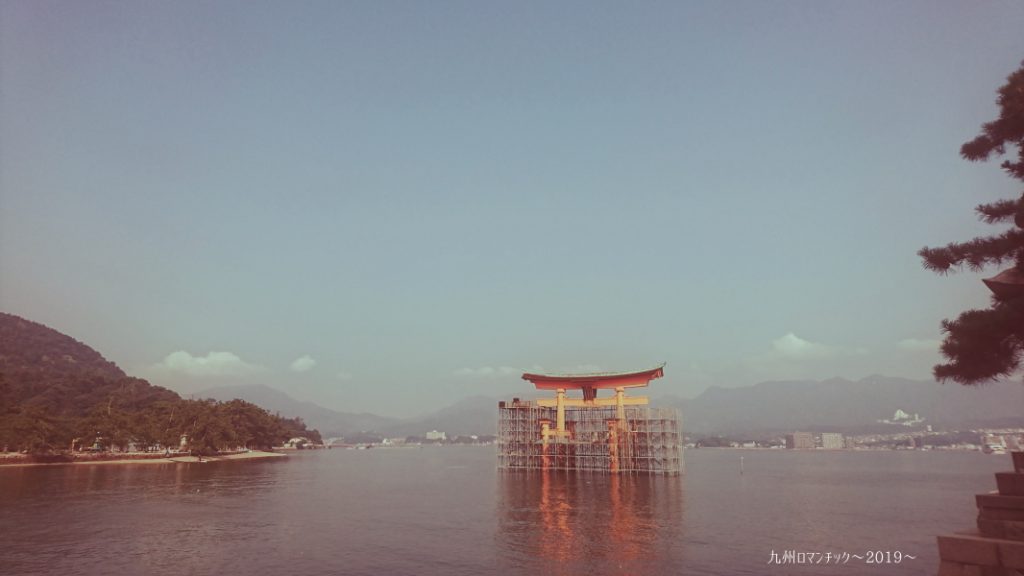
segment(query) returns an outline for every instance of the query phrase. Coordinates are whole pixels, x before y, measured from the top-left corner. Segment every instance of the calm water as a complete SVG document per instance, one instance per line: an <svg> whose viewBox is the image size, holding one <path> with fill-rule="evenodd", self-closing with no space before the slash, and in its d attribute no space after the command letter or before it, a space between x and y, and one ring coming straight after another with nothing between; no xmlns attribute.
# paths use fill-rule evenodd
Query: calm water
<svg viewBox="0 0 1024 576"><path fill-rule="evenodd" d="M281 575L522 574L934 574L937 568L935 534L972 527L975 515L973 494L994 489L993 472L1010 468L1009 457L976 453L862 452L790 452L687 450L685 476L674 478L619 478L606 476L496 472L493 447L434 447L421 449L337 450L298 453L287 459L179 465L75 466L0 469L0 574L118 575L155 574ZM896 550L919 557L896 565L867 566L853 558L846 565L769 566L770 552L787 550L863 554L868 550ZM744 475L739 474L739 457L744 456Z"/></svg>

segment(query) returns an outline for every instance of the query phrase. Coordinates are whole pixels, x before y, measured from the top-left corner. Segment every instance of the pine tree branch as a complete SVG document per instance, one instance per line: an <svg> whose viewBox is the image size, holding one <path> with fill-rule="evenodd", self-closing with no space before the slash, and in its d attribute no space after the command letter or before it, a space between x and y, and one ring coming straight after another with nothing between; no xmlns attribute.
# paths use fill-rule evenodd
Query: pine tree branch
<svg viewBox="0 0 1024 576"><path fill-rule="evenodd" d="M1019 143L1018 145L1021 151L1018 155L1019 159L1017 162L1011 162L1008 160L1002 162L1000 166L1013 177L1020 180L1024 180L1024 143Z"/></svg>
<svg viewBox="0 0 1024 576"><path fill-rule="evenodd" d="M999 119L983 124L981 134L961 147L961 157L971 161L984 161L994 155L1001 156L1007 152L1008 145L1017 148L1017 161L1006 160L1000 165L1008 174L1017 179L1024 180L1024 62L1020 68L1008 76L1007 83L998 90L997 103L1000 109Z"/></svg>
<svg viewBox="0 0 1024 576"><path fill-rule="evenodd" d="M967 160L975 162L987 160L992 154L1001 155L1005 152L1005 146L995 141L986 134L982 134L970 141L962 145L960 152L962 157ZM987 133L992 123L983 124L983 131Z"/></svg>
<svg viewBox="0 0 1024 576"><path fill-rule="evenodd" d="M970 310L963 313L955 320L945 320L941 325L946 336L940 351L950 362L935 366L933 372L936 378L941 381L949 380L968 385L977 384L1012 375L1019 368L1024 357L1024 317L1019 306L997 305L987 310Z"/></svg>
<svg viewBox="0 0 1024 576"><path fill-rule="evenodd" d="M965 264L971 271L979 271L989 264L998 265L1010 260L1015 260L1020 256L1019 252L1024 250L1024 230L1012 229L998 236L990 237L981 237L962 243L951 243L941 248L923 248L917 253L923 260L924 267L938 273L948 273L953 267L962 268Z"/></svg>
<svg viewBox="0 0 1024 576"><path fill-rule="evenodd" d="M990 309L965 311L955 320L945 320L942 324L945 338L940 350L948 362L934 367L934 376L940 380L950 380L969 385L977 384L1012 375L1024 362L1024 295L1008 299L1003 295L994 296ZM941 248L924 248L918 252L926 268L944 274L955 267L979 270L989 264L999 264L1011 259L1019 271L1024 272L1024 197L1015 201L1003 200L975 207L980 219L988 223L1012 222L1016 227L998 236L978 238L962 243L953 243ZM1016 152L1016 160L1012 156L1001 163L1002 169L1015 179L1024 180L1024 62L1020 68L1009 75L1006 84L998 90L999 118L983 125L979 135L961 147L961 156L970 161L982 161L994 156L1001 156L1012 150Z"/></svg>
<svg viewBox="0 0 1024 576"><path fill-rule="evenodd" d="M989 224L993 224L1011 220L1017 213L1021 200L999 200L999 201L987 204L978 205L975 209L981 220Z"/></svg>

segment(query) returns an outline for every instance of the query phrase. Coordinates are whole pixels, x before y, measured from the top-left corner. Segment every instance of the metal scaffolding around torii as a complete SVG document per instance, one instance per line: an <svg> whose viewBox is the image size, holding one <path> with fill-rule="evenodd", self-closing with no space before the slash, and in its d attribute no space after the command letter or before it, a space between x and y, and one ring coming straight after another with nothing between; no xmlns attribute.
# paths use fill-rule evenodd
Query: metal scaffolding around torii
<svg viewBox="0 0 1024 576"><path fill-rule="evenodd" d="M543 470L600 471L619 474L680 474L684 468L678 412L672 408L651 408L647 397L626 395L626 388L647 387L650 381L663 376L663 365L642 371L580 374L523 374L522 379L532 382L537 389L555 391L555 397L532 400L513 398L511 402L498 401L498 468L506 470ZM597 398L598 390L614 391L614 397ZM566 393L572 390L581 390L582 397L569 398Z"/></svg>

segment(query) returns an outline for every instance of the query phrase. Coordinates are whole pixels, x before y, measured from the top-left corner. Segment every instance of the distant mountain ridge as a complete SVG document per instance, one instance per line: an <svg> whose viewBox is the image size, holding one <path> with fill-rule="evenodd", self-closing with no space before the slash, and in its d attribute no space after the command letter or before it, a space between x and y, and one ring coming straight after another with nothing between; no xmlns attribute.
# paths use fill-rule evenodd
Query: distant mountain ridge
<svg viewBox="0 0 1024 576"><path fill-rule="evenodd" d="M652 404L679 408L684 432L691 435L773 432L779 433L796 430L858 430L871 428L898 431L901 427L878 423L892 417L897 409L924 417L923 425L954 428L1012 423L1024 424L1024 384L1009 382L974 387L872 375L857 382L839 378L820 381L775 381L737 388L711 387L693 399L664 398ZM370 431L390 436L420 435L433 428L451 435L495 434L498 401L512 397L471 396L424 417L401 419L365 414L354 415L333 411L308 402L299 402L274 389L243 386L219 389L214 397L225 400L232 394L274 409L280 405L331 435ZM279 404L260 394L269 393L283 401Z"/></svg>
<svg viewBox="0 0 1024 576"><path fill-rule="evenodd" d="M897 408L911 414L917 413L925 419L924 424L947 427L961 427L1024 417L1024 384L1012 382L996 383L974 387L875 375L856 381L838 378L822 381L788 381L760 383L750 387L734 388L711 387L695 398L675 403L684 416L683 428L689 432L707 433L744 432L806 428L855 428L875 425L879 419L891 418Z"/></svg>
<svg viewBox="0 0 1024 576"><path fill-rule="evenodd" d="M200 391L195 397L227 401L235 398L258 404L270 410L299 416L310 426L318 429L324 437L341 436L364 432L374 432L388 436L422 435L429 430L441 430L450 435L494 434L496 427L496 411L498 399L486 396L474 396L468 397L428 415L403 419L367 413L353 413L337 411L309 402L299 401L284 392L265 385L252 384L221 387Z"/></svg>
<svg viewBox="0 0 1024 576"><path fill-rule="evenodd" d="M489 435L496 434L497 424L497 398L477 395L468 397L426 416L404 420L386 429L389 435L401 436L406 435L421 435L429 430L443 431L450 435Z"/></svg>
<svg viewBox="0 0 1024 576"><path fill-rule="evenodd" d="M364 431L385 429L399 423L398 419L366 413L352 413L336 411L310 402L300 401L279 390L262 384L244 384L208 389L193 395L198 398L208 398L220 401L228 401L238 398L258 405L272 412L301 417L307 425L320 431L323 437L339 436Z"/></svg>

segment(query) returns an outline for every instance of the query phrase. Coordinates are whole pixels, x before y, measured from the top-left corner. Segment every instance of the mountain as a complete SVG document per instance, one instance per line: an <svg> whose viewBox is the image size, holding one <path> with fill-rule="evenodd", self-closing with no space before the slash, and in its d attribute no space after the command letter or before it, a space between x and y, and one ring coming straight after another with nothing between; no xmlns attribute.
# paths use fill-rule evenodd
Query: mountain
<svg viewBox="0 0 1024 576"><path fill-rule="evenodd" d="M683 414L683 428L689 433L727 433L808 429L843 429L877 427L878 420L891 418L898 408L909 414L918 414L929 424L939 427L966 427L1019 421L1024 415L1024 384L1010 382L971 387L873 375L857 382L838 378L824 381L787 381L767 382L748 387L734 388L711 387L695 398L675 403Z"/></svg>
<svg viewBox="0 0 1024 576"><path fill-rule="evenodd" d="M924 423L941 428L961 428L1004 425L1024 425L1024 384L1011 382L970 387L873 375L857 382L838 378L822 381L778 381L737 388L711 387L693 399L663 398L655 404L679 407L683 417L683 429L689 434L723 434L809 430L901 429L891 425L879 424L879 420L891 418L897 410L922 416ZM86 344L43 325L10 314L0 313L0 445L26 445L25 437L32 436L32 446L60 446L89 428L94 433L101 424L110 428L110 437L126 437L133 424L117 424L121 416L139 421L142 415L155 416L155 406L182 401L176 393L130 376ZM209 389L198 396L226 402L237 398L286 416L297 416L330 437L369 431L391 436L420 435L435 428L451 435L494 434L497 401L506 398L472 396L424 417L400 419L365 413L341 412L297 400L280 391L260 384Z"/></svg>
<svg viewBox="0 0 1024 576"><path fill-rule="evenodd" d="M129 408L138 408L159 401L178 400L178 394L164 388L152 385L144 380L130 377L96 351L78 340L41 324L8 313L0 313L0 408L34 408L43 410L51 417L82 417L97 404L109 402L115 395L120 403Z"/></svg>
<svg viewBox="0 0 1024 576"><path fill-rule="evenodd" d="M444 430L449 436L495 433L498 397L474 396L466 398L425 416L403 419L381 416L376 414L339 412L310 402L300 401L279 390L263 385L237 385L204 390L194 396L223 401L241 399L280 413L298 416L308 425L317 429L326 437L344 436L364 432L374 432L383 436L396 437L414 435L421 436L429 430Z"/></svg>
<svg viewBox="0 0 1024 576"><path fill-rule="evenodd" d="M872 375L857 382L838 378L822 381L776 381L735 388L712 387L693 399L665 397L652 401L654 405L680 408L683 429L688 434L732 434L756 432L784 432L796 430L897 431L906 428L878 421L892 418L897 409L925 419L921 426L930 424L938 428L965 428L1004 425L1024 426L1024 385L1010 382L974 387ZM375 430L386 435L421 435L428 430L437 429L452 435L495 433L498 400L512 398L511 394L500 398L481 396L467 398L427 416L399 421ZM524 394L527 399L544 395Z"/></svg>
<svg viewBox="0 0 1024 576"><path fill-rule="evenodd" d="M126 449L130 447L179 446L183 435L187 437L189 450L209 452L238 447L270 447L295 436L319 437L315 430L308 430L302 423L272 415L256 405L239 401L226 403L186 401L172 391L129 376L95 350L69 336L41 324L8 313L0 313L0 451L27 451L34 454L78 449L94 445Z"/></svg>
<svg viewBox="0 0 1024 576"><path fill-rule="evenodd" d="M445 431L449 437L459 435L491 435L496 433L497 425L497 398L482 396L471 396L426 416L407 420L388 427L384 431L390 436L422 435L429 430Z"/></svg>
<svg viewBox="0 0 1024 576"><path fill-rule="evenodd" d="M225 401L240 399L256 404L271 411L302 418L307 425L319 430L324 437L338 436L365 431L379 431L399 423L398 419L380 416L368 413L351 413L335 411L310 402L299 401L283 392L265 385L256 384L219 387L199 392L196 397Z"/></svg>

